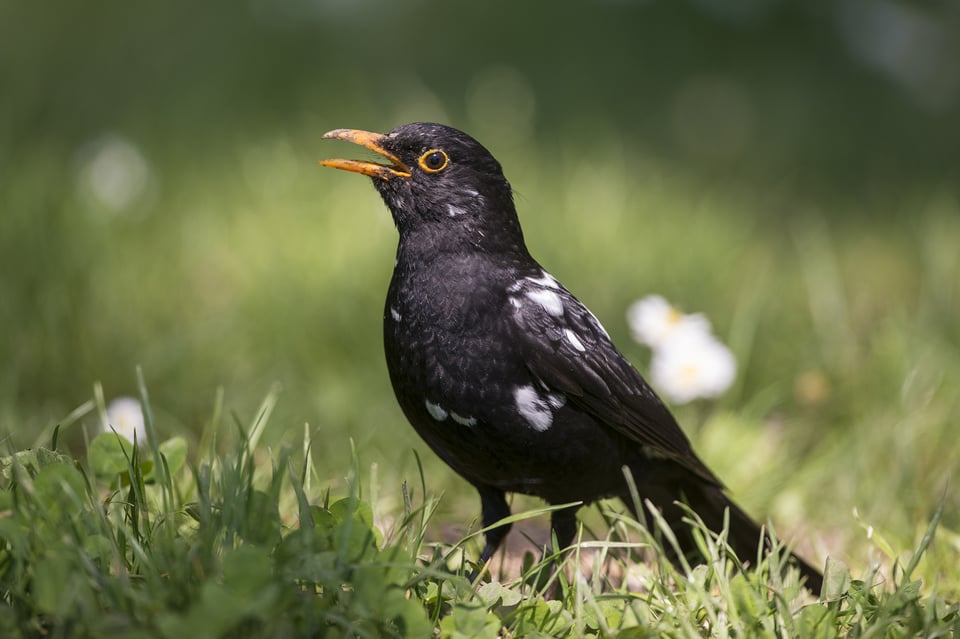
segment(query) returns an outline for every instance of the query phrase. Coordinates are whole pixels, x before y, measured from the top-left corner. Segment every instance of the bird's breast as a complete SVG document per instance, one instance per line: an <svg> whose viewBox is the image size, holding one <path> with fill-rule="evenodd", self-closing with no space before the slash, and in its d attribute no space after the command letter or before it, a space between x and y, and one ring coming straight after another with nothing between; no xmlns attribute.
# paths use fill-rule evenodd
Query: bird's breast
<svg viewBox="0 0 960 639"><path fill-rule="evenodd" d="M384 316L384 334L387 363L395 389L410 393L418 392L435 399L444 398L466 402L492 401L497 393L494 379L502 379L516 364L516 355L503 338L502 313L505 297L495 286L459 276L421 277L395 277L389 291Z"/></svg>
<svg viewBox="0 0 960 639"><path fill-rule="evenodd" d="M564 395L545 388L531 373L508 325L513 308L509 300L511 280L500 282L465 277L463 272L450 271L447 275L417 273L410 275L398 272L391 283L384 314L384 344L390 378L399 403L410 423L441 458L470 481L538 495L561 502L567 495L547 493L548 487L557 485L552 475L571 471L608 480L594 470L597 459L612 460L613 473L619 473L618 446L593 419L570 406ZM586 493L600 495L604 490L597 488Z"/></svg>

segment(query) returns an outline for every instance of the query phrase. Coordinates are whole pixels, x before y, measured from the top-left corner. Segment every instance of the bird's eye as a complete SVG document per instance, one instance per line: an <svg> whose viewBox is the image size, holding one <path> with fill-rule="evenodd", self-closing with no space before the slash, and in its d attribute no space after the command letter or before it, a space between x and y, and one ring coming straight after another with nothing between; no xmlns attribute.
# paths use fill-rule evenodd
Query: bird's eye
<svg viewBox="0 0 960 639"><path fill-rule="evenodd" d="M437 149L432 149L421 155L418 161L419 166L424 170L430 173L436 173L441 171L446 168L449 162L449 158L444 151Z"/></svg>

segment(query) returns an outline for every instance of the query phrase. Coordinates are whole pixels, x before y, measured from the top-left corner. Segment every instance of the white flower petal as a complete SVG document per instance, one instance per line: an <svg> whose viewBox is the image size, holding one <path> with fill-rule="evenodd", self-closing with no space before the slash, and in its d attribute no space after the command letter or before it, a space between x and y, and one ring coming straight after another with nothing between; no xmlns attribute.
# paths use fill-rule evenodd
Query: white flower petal
<svg viewBox="0 0 960 639"><path fill-rule="evenodd" d="M627 311L627 320L635 340L643 344L652 345L658 342L660 337L666 330L669 324L669 316L673 309L662 296L652 295L641 299L631 304Z"/></svg>
<svg viewBox="0 0 960 639"><path fill-rule="evenodd" d="M672 337L675 332L682 331L698 332L709 336L710 330L710 323L703 314L684 314L670 304L662 296L652 295L641 299L634 303L628 308L627 315L628 322L634 339L640 343L656 348Z"/></svg>
<svg viewBox="0 0 960 639"><path fill-rule="evenodd" d="M103 427L104 432L115 432L132 443L136 437L137 444L142 446L146 441L146 432L142 409L139 401L129 397L119 397L110 402L106 410L107 424Z"/></svg>
<svg viewBox="0 0 960 639"><path fill-rule="evenodd" d="M651 366L651 383L673 403L685 403L697 398L716 397L728 389L734 380L736 371L736 361L731 351L711 335L696 331L678 331L655 350Z"/></svg>
<svg viewBox="0 0 960 639"><path fill-rule="evenodd" d="M129 208L146 193L152 177L150 164L138 146L131 141L114 134L107 134L91 143L82 150L79 177L81 185L105 213L117 214Z"/></svg>

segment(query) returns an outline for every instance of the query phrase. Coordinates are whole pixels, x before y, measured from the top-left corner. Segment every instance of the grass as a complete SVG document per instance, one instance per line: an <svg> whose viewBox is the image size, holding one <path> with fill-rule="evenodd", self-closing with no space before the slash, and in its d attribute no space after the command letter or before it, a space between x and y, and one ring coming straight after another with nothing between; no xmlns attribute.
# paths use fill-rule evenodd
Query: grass
<svg viewBox="0 0 960 639"><path fill-rule="evenodd" d="M356 453L343 495L320 486L326 472L314 464L309 434L297 454L288 447L273 451L256 446L277 397L269 395L249 426L210 421L203 439L228 451L217 455L214 446L188 453L182 437L160 442L144 387L148 442L137 448L112 433L97 434L79 459L58 451L62 436L58 427L46 446L15 452L0 461L0 631L8 637L285 637L289 636L422 637L726 637L953 636L960 630L960 606L916 577L934 543L944 509L942 500L905 564L885 559L858 576L840 562L829 563L825 590L819 600L800 588L792 569L781 577L777 554L757 561L758 570L741 573L723 540L700 527L705 564L673 566L658 559L672 532L653 516L650 529L616 513L605 512L609 526L597 541L585 541L558 559L561 568L553 573L528 558L521 573L507 580L473 585L464 577L475 554L477 532L451 545L430 541L428 531L440 498L425 492L425 484L396 486L404 506L399 512L379 512L375 477L363 482ZM544 509L513 515L515 521L544 515Z"/></svg>
<svg viewBox="0 0 960 639"><path fill-rule="evenodd" d="M7 4L0 30L12 53L0 67L9 99L0 100L0 433L4 445L0 636L291 634L386 634L400 618L453 635L666 634L956 634L950 606L960 598L960 499L955 476L960 463L960 207L957 188L957 106L942 80L948 52L934 37L928 55L883 58L917 66L909 84L860 57L868 41L843 26L898 15L897 29L919 24L949 32L950 13L845 3L826 11L781 3L730 13L707 3L605 3L554 15L558 28L543 30L541 12L513 4L396 7L376 1L362 13L331 5L144 7ZM473 588L445 575L476 554L477 495L419 442L394 403L382 359L380 316L397 234L367 181L314 167L316 159L340 151L319 135L340 125L382 129L420 118L447 122L476 134L505 165L532 252L600 317L618 345L643 371L648 353L630 341L623 310L637 297L659 292L688 312L704 311L739 360L736 386L717 402L673 407L696 448L749 513L768 518L807 558L848 566L851 583L835 583L826 604L803 599L789 582L733 576L716 561L689 570L657 565L653 541L609 506L582 510L585 542L557 602L545 602L518 579L532 567L518 549L503 570L504 587ZM103 400L143 393L148 384L154 433L140 457L129 457L97 433ZM97 196L91 182L98 150L120 139L141 153L145 190L120 207ZM521 533L545 542L542 503L516 497ZM130 185L131 156L124 154L105 185ZM420 51L399 68L383 55L396 51ZM154 463L156 449L168 457L169 475ZM892 566L914 566L908 580Z"/></svg>
<svg viewBox="0 0 960 639"><path fill-rule="evenodd" d="M311 609L299 594L305 550L282 554L283 541L302 528L303 496L324 536L355 524L374 540L363 560L311 566L315 583L347 585L368 558L377 573L371 597L384 585L405 594L396 614L425 615L425 626L463 634L608 633L623 623L666 634L814 634L808 623L842 635L947 631L960 590L960 496L953 486L960 456L955 434L960 418L960 275L958 205L949 195L903 189L884 201L859 202L803 196L790 189L707 183L648 161L641 176L623 174L623 150L614 143L553 161L519 148L500 156L515 186L528 241L540 260L599 315L618 344L643 370L646 352L630 342L622 315L629 301L659 291L687 311L705 311L739 358L736 387L716 403L674 407L695 446L747 511L765 517L808 558L848 566L851 582L837 585L828 604L803 599L790 583L736 577L720 566L679 570L623 559L656 542L623 520L593 508L583 511L587 557L610 558L602 570L571 578L558 604L543 601L519 580L525 566L503 573L507 590L477 590L440 575L479 553L474 537L458 546L479 513L476 495L419 442L395 406L382 362L379 317L396 234L369 184L337 174L297 170L292 177L266 172L261 198L228 162L209 161L203 181L163 164L165 188L145 211L108 216L77 194L73 169L50 159L70 149L24 154L5 200L0 258L9 277L0 278L4 367L0 372L0 420L10 454L28 455L19 476L8 470L5 506L4 627L28 634L167 633L254 634L286 619L299 633L348 621L369 634L388 631L385 612L362 598L327 600ZM143 363L157 439L184 461L166 481L145 458L128 470L126 457L106 467L127 480L103 474L90 457L98 421L89 381L100 378L105 397L141 394L145 386L130 372ZM72 470L50 470L40 493L17 487L37 483L27 449L49 448L59 423L57 468L81 461L83 483ZM267 148L287 166L310 167L316 142ZM376 469L362 487L348 451L352 439L358 456ZM267 411L270 420L244 419L244 437L223 413L256 416ZM333 512L337 502L367 509L355 517ZM517 498L515 512L536 512L539 503ZM62 482L75 486L68 509L62 503ZM908 580L892 568L909 566L924 548ZM235 564L251 565L253 577L231 573ZM544 517L533 517L533 532L543 537ZM258 586L231 591L234 578ZM938 518L936 534L927 546L924 535ZM80 592L60 609L61 596ZM51 522L29 533L29 522ZM264 388L281 387L262 402ZM42 572L38 594L32 574Z"/></svg>

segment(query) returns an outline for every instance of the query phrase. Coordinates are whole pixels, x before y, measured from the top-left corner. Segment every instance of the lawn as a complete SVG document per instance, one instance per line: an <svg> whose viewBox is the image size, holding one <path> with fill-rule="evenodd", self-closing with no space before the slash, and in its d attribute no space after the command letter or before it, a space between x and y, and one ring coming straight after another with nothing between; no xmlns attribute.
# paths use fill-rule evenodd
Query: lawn
<svg viewBox="0 0 960 639"><path fill-rule="evenodd" d="M951 199L916 195L888 202L876 225L856 211L800 211L784 226L764 219L771 194L726 187L700 189L675 176L613 180L620 156L602 150L585 159L591 171L550 163L547 173L564 175L563 188L527 167L514 178L529 241L536 254L594 309L642 371L650 355L630 339L623 311L639 295L659 291L688 311L704 311L738 358L738 381L720 400L675 407L695 446L740 502L816 562L831 561L824 603L769 575L736 576L719 558L707 568L657 564L648 533L606 508L584 510L584 558L569 558L563 595L551 602L541 599L522 556L534 546L515 540L499 586L472 587L456 573L479 554L477 523L476 495L418 442L393 403L379 347L380 307L395 237L379 202L366 181L315 169L305 157L291 193L264 201L234 195L229 219L203 221L198 209L181 209L174 220L74 220L66 233L89 252L85 281L48 277L35 304L72 303L65 317L40 307L20 334L43 348L21 359L24 389L40 383L58 356L90 374L89 388L70 389L68 375L45 381L50 403L6 402L8 455L4 472L4 625L11 632L65 636L173 636L278 636L316 633L421 636L435 626L445 636L495 636L503 627L515 636L769 635L921 634L956 632L959 585L955 424L960 416L957 318L959 215ZM98 402L147 391L158 441L178 438L168 476L144 455L101 462L88 445L100 429ZM546 517L541 513L521 527L543 543ZM546 166L535 157L513 157L505 166ZM518 513L540 507L531 500L515 500ZM206 185L177 199L204 200ZM134 371L137 358L145 362L141 389ZM605 202L585 216L584 202ZM44 321L65 322L55 334ZM94 381L107 398L94 401Z"/></svg>
<svg viewBox="0 0 960 639"><path fill-rule="evenodd" d="M504 26L475 7L469 17L483 34L504 28L496 56L485 39L442 28L463 19L421 7L404 16L370 0L382 12L371 22L344 7L272 13L264 7L149 10L5 7L0 34L17 54L0 63L7 96L0 103L0 472L0 635L7 636L445 636L955 636L960 596L960 443L960 204L957 101L931 105L851 53L831 17L785 6L751 22L726 21L705 9L605 5L582 31L580 15L557 10L571 37L560 54L531 9ZM662 534L626 520L615 502L582 510L583 544L566 556L557 598L548 601L533 568L547 530L543 503L517 497L518 526L496 580L471 586L463 575L480 551L477 495L420 442L395 405L380 350L383 303L397 239L389 215L366 179L316 167L316 160L348 152L320 135L336 126L384 130L413 119L442 120L477 135L505 166L532 254L598 315L620 349L645 373L651 352L631 338L625 311L638 297L660 293L685 312L703 312L738 362L733 387L719 398L671 406L695 447L741 505L816 564L829 563L828 589L820 601L764 566L740 576L722 557L722 542L705 538L706 566L670 566L659 561ZM148 405L150 437L137 452L101 431L105 406L124 395ZM402 51L421 37L447 56L425 56L401 70L383 63L383 51ZM379 46L355 47L361 26ZM335 63L330 52L345 50L355 57Z"/></svg>

